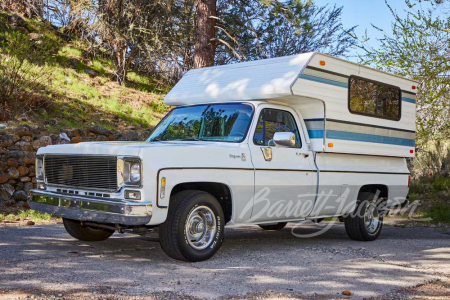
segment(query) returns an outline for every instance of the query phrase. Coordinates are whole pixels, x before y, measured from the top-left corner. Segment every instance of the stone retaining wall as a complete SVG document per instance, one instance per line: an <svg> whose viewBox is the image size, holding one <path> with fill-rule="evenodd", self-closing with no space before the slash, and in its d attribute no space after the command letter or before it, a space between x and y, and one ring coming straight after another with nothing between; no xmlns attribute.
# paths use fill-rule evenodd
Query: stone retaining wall
<svg viewBox="0 0 450 300"><path fill-rule="evenodd" d="M80 129L71 129L61 130L60 134L49 133L46 129L35 126L22 125L14 128L7 128L0 131L0 202L13 201L18 202L27 200L27 192L36 186L35 169L35 161L36 153L39 148L50 145L76 143L88 141L140 141L145 139L148 135L150 131L137 131L132 125L128 131L121 132L110 130L98 125L94 126L88 130Z"/></svg>

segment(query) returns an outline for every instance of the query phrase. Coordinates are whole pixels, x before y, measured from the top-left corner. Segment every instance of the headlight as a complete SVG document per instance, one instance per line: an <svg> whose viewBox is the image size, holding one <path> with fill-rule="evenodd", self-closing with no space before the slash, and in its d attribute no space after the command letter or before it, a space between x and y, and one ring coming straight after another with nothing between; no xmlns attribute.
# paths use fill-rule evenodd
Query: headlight
<svg viewBox="0 0 450 300"><path fill-rule="evenodd" d="M139 182L141 178L141 176L140 163L132 163L130 169L130 180L133 182Z"/></svg>
<svg viewBox="0 0 450 300"><path fill-rule="evenodd" d="M43 158L43 157L44 156L36 156L35 168L36 174L36 178L39 180L43 180L44 178Z"/></svg>
<svg viewBox="0 0 450 300"><path fill-rule="evenodd" d="M141 166L141 162L139 158L129 157L119 157L117 162L118 172L118 186L132 186L137 187L141 185L141 172L142 174Z"/></svg>

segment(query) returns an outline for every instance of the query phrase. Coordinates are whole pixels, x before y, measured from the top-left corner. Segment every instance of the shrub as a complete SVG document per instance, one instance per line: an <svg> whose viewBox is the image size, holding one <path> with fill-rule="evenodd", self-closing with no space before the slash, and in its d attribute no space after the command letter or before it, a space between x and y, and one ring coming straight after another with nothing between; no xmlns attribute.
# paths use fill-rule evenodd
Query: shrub
<svg viewBox="0 0 450 300"><path fill-rule="evenodd" d="M450 147L438 140L434 145L430 146L428 150L423 150L417 153L416 157L413 162L413 174L415 178L441 176L443 177L450 176Z"/></svg>
<svg viewBox="0 0 450 300"><path fill-rule="evenodd" d="M0 222L4 222L3 221L5 218L6 217L2 214L0 214Z"/></svg>

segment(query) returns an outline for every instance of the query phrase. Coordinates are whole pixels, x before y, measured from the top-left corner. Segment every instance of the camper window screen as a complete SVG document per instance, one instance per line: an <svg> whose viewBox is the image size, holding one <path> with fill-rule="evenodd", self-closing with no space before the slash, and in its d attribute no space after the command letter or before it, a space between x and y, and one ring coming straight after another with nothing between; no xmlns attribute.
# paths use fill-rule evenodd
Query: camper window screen
<svg viewBox="0 0 450 300"><path fill-rule="evenodd" d="M349 109L351 113L360 114L376 117L394 120L400 120L401 98L401 92L399 88L368 80L356 77L351 77L350 80L349 103Z"/></svg>

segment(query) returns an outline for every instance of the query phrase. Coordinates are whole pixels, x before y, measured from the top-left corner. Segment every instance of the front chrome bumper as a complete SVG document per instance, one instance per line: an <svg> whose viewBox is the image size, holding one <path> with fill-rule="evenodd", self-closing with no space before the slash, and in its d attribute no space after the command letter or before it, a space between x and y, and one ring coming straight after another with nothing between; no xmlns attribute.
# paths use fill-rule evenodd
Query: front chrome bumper
<svg viewBox="0 0 450 300"><path fill-rule="evenodd" d="M84 221L93 221L102 223L106 223L126 225L145 225L151 220L152 214L152 201L142 202L135 202L119 200L112 200L95 197L63 194L40 190L31 190L29 194L29 204L32 209L60 216L69 219Z"/></svg>

